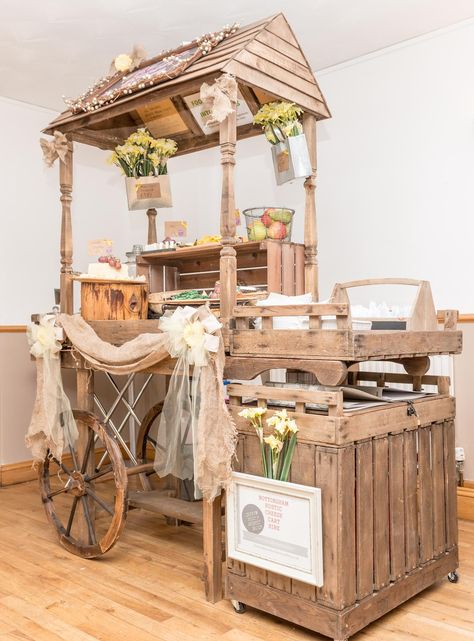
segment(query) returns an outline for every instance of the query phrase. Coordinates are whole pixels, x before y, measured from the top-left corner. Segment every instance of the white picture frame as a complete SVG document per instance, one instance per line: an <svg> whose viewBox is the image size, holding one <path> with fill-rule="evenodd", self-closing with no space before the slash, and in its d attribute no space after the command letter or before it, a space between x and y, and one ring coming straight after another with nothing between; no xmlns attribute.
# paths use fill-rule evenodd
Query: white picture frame
<svg viewBox="0 0 474 641"><path fill-rule="evenodd" d="M322 509L320 488L280 481L233 471L231 484L226 494L226 517L227 557L319 587L323 585Z"/></svg>

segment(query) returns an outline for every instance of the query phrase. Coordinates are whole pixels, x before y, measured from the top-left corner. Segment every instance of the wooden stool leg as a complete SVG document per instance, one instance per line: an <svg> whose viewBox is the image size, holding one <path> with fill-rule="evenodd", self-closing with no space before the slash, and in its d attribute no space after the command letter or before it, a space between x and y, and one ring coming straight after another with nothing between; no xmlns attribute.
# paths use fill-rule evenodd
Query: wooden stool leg
<svg viewBox="0 0 474 641"><path fill-rule="evenodd" d="M204 577L206 600L212 603L216 603L222 599L222 554L221 531L222 527L221 504L221 497L220 495L211 502L203 500L203 545L204 567Z"/></svg>

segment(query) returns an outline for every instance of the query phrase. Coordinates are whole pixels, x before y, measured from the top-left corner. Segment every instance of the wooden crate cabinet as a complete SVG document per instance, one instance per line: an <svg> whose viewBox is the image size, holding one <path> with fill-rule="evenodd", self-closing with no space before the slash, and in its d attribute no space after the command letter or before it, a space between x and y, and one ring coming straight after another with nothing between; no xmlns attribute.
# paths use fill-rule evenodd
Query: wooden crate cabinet
<svg viewBox="0 0 474 641"><path fill-rule="evenodd" d="M353 413L342 413L340 392L325 393L329 408L328 415L307 413L304 402L321 402L321 392L269 388L230 385L231 410L239 429L238 462L236 466L239 471L260 475L259 443L255 434L238 414L243 396L257 396L260 403L285 397L297 401L297 412L291 412L301 428L291 471L291 481L321 488L322 498L324 584L318 588L229 559L227 565L226 596L338 640L345 639L458 567L456 520L456 486L454 452L454 400L445 393L414 402L418 416L409 415L406 402Z"/></svg>
<svg viewBox="0 0 474 641"><path fill-rule="evenodd" d="M291 295L304 294L304 246L300 244L266 240L268 241L240 243L234 246L237 254L237 283L243 285L256 285L265 286L269 291ZM221 245L216 244L178 249L174 251L148 253L137 258L138 274L146 276L151 292L170 291L180 289L213 288L220 276L219 268Z"/></svg>

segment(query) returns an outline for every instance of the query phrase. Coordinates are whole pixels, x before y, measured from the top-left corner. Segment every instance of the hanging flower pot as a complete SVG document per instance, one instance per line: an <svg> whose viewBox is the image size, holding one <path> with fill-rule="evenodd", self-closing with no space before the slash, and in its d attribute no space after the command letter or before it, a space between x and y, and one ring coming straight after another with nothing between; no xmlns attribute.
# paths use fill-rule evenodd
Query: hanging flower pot
<svg viewBox="0 0 474 641"><path fill-rule="evenodd" d="M272 145L272 155L276 180L277 184L280 185L297 178L307 178L312 172L308 149L305 134L288 137L282 142Z"/></svg>
<svg viewBox="0 0 474 641"><path fill-rule="evenodd" d="M274 102L263 105L254 117L254 123L262 126L266 137L272 146L272 156L277 185L280 185L297 178L304 178L311 175L312 171L306 139L300 120L303 110L293 103L285 102Z"/></svg>
<svg viewBox="0 0 474 641"><path fill-rule="evenodd" d="M125 175L125 180L129 210L139 210L160 207L172 207L172 200L167 165L168 158L175 154L177 150L176 141L169 139L155 139L145 128L141 128L129 136L122 145L117 146L108 161L120 167Z"/></svg>
<svg viewBox="0 0 474 641"><path fill-rule="evenodd" d="M172 207L172 202L169 175L148 176L138 178L130 177L125 177L125 181L128 201L128 208L130 211L161 207Z"/></svg>

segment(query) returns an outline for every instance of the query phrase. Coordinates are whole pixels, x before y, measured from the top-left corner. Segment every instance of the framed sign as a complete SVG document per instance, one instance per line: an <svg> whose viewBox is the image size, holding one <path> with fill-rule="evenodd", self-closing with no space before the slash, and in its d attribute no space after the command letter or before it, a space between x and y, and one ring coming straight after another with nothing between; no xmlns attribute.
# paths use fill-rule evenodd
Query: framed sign
<svg viewBox="0 0 474 641"><path fill-rule="evenodd" d="M229 557L318 587L323 584L322 528L321 490L317 488L234 472L230 489L227 493L226 508L227 542Z"/></svg>

